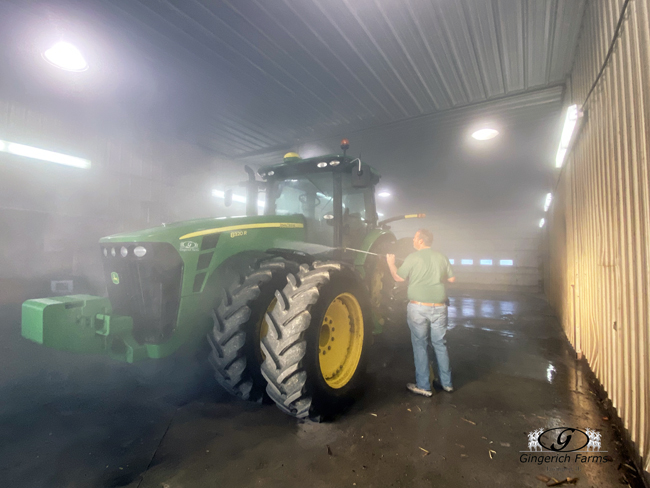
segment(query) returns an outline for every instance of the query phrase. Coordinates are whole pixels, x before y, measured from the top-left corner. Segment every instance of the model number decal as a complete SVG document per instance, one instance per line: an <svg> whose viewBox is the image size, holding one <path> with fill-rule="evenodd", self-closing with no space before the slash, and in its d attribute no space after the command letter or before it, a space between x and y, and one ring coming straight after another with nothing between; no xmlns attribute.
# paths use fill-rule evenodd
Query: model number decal
<svg viewBox="0 0 650 488"><path fill-rule="evenodd" d="M247 231L245 230L241 230L243 231L234 231L230 233L230 237L232 238L239 237L246 235L247 235Z"/></svg>

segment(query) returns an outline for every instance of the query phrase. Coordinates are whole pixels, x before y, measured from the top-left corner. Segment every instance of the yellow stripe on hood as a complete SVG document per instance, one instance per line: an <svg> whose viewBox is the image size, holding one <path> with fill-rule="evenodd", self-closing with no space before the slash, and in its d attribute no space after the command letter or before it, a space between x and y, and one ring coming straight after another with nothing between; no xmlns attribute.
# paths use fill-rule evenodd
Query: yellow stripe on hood
<svg viewBox="0 0 650 488"><path fill-rule="evenodd" d="M180 240L208 235L218 233L238 230L242 230L266 228L304 228L304 223L284 222L277 222L275 223L268 223L246 224L222 227L203 230L183 235L178 239Z"/></svg>

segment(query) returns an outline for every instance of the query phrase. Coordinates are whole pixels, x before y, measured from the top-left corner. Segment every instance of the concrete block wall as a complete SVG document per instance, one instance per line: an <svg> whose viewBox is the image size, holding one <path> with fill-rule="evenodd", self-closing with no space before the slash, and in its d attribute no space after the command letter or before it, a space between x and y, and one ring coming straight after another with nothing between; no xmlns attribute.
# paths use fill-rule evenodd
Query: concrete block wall
<svg viewBox="0 0 650 488"><path fill-rule="evenodd" d="M100 237L116 233L156 226L162 223L194 218L227 215L239 210L225 208L211 196L211 188L246 179L238 164L218 158L208 151L186 142L153 135L143 130L117 136L106 136L73 121L54 118L15 103L0 100L0 139L85 158L91 160L91 169L79 169L0 152L0 299L0 305L48 293L49 280L76 277L80 287L74 291L103 293L102 274L97 242Z"/></svg>

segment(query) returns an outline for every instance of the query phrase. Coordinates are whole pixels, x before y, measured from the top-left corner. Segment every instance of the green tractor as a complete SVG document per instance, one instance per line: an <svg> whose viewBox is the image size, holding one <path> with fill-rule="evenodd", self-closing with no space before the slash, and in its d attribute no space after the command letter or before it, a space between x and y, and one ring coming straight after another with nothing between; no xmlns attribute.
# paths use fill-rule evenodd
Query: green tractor
<svg viewBox="0 0 650 488"><path fill-rule="evenodd" d="M209 344L208 360L220 385L241 399L259 401L266 393L285 413L300 418L316 418L331 415L350 402L361 387L364 365L372 338L396 310L405 308L405 301L397 297L384 260L375 255L393 251L397 242L385 222L378 222L374 192L380 176L367 165L345 155L348 145L344 140L343 154L303 159L290 152L282 164L260 168L258 178L249 167L246 198L247 216L192 220L101 238L100 246L109 297L79 295L29 300L22 305L22 337L49 347L85 353L105 354L125 362L195 354ZM227 206L233 194L223 193ZM388 219L423 217L419 214ZM258 215L258 207L264 207L264 215Z"/></svg>

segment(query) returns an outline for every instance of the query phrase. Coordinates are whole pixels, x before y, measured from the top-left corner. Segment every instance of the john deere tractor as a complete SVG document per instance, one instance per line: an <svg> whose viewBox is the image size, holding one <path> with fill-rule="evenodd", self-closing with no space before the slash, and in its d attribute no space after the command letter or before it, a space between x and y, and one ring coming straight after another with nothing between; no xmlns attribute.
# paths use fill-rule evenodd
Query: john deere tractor
<svg viewBox="0 0 650 488"><path fill-rule="evenodd" d="M317 418L335 413L359 391L371 338L403 303L393 294L393 285L383 259L366 253L382 254L391 251L397 240L384 223L378 222L374 192L380 177L371 167L345 155L346 140L341 154L304 159L290 152L281 164L261 168L256 176L248 167L246 217L197 219L102 238L99 245L109 297L78 295L30 300L23 304L22 337L49 347L85 353L105 354L126 362L197 353L207 341L210 347L208 360L219 383L229 392L245 400L260 400L265 393L285 412L299 418ZM264 215L257 215L263 201Z"/></svg>

